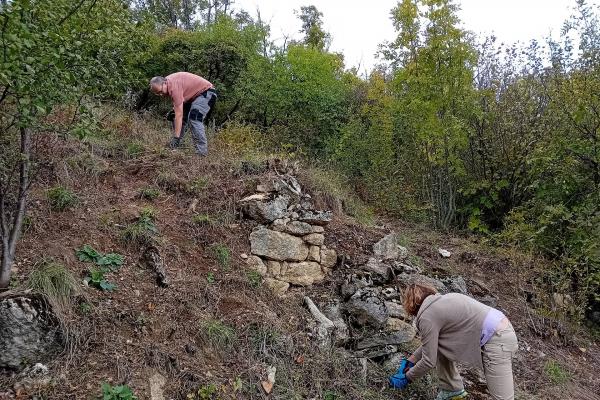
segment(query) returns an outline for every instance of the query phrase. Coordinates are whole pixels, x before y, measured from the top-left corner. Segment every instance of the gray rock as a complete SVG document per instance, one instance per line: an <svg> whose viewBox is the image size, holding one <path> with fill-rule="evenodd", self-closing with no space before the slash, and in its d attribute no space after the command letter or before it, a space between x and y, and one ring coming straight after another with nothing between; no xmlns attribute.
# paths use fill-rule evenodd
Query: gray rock
<svg viewBox="0 0 600 400"><path fill-rule="evenodd" d="M274 183L274 190L282 194L287 195L291 197L297 197L298 199L301 197L302 191L301 187L297 181L293 176L288 175L276 180Z"/></svg>
<svg viewBox="0 0 600 400"><path fill-rule="evenodd" d="M439 248L438 251L439 255L443 258L447 258L451 257L452 253L449 251L442 248Z"/></svg>
<svg viewBox="0 0 600 400"><path fill-rule="evenodd" d="M314 261L319 263L321 262L320 251L320 247L318 246L310 246L309 250L308 261Z"/></svg>
<svg viewBox="0 0 600 400"><path fill-rule="evenodd" d="M265 276L267 273L267 266L266 266L261 258L255 255L254 255L247 257L246 262L248 268L259 273L261 276Z"/></svg>
<svg viewBox="0 0 600 400"><path fill-rule="evenodd" d="M373 253L378 259L385 260L391 260L400 257L401 252L398 243L398 234L393 232L388 235L384 236L381 240L373 245Z"/></svg>
<svg viewBox="0 0 600 400"><path fill-rule="evenodd" d="M41 297L34 297L17 296L0 298L0 368L19 370L28 365L38 362L42 362L54 355L60 346L60 335L58 323Z"/></svg>
<svg viewBox="0 0 600 400"><path fill-rule="evenodd" d="M337 262L337 254L335 250L322 246L321 249L320 253L320 257L321 263L324 268L332 269L336 266Z"/></svg>
<svg viewBox="0 0 600 400"><path fill-rule="evenodd" d="M409 319L409 316L402 305L398 303L390 301L385 301L385 305L388 311L390 317L404 319L404 320Z"/></svg>
<svg viewBox="0 0 600 400"><path fill-rule="evenodd" d="M412 274L402 273L396 276L396 280L406 286L411 284L418 283L429 285L433 287L437 290L442 293L448 293L447 289L444 284L444 283L437 279L429 277L424 275L418 274Z"/></svg>
<svg viewBox="0 0 600 400"><path fill-rule="evenodd" d="M422 269L418 266L412 264L406 260L404 261L396 261L392 263L392 265L395 271L400 272L411 273L415 273L419 274L422 273Z"/></svg>
<svg viewBox="0 0 600 400"><path fill-rule="evenodd" d="M339 300L335 300L324 308L324 313L333 323L335 328L333 332L333 336L334 344L338 346L344 345L350 338L350 334L349 329L344 320L342 316L341 310L341 306Z"/></svg>
<svg viewBox="0 0 600 400"><path fill-rule="evenodd" d="M283 263L281 273L278 279L295 285L304 286L308 286L313 284L322 282L324 280L325 276L319 264L315 262L302 262L298 263Z"/></svg>
<svg viewBox="0 0 600 400"><path fill-rule="evenodd" d="M156 373L151 377L149 381L150 387L150 400L164 400L165 398L163 393L164 391L164 387L166 383L166 378L158 373Z"/></svg>
<svg viewBox="0 0 600 400"><path fill-rule="evenodd" d="M346 300L350 298L356 291L362 288L373 286L373 281L369 272L363 272L359 271L347 277L346 281L341 287L341 291L342 297Z"/></svg>
<svg viewBox="0 0 600 400"><path fill-rule="evenodd" d="M412 341L415 336L415 331L410 324L405 323L402 329L400 330L389 333L385 333L366 338L360 341L356 345L356 349L360 350L370 348L391 345L400 345Z"/></svg>
<svg viewBox="0 0 600 400"><path fill-rule="evenodd" d="M267 264L267 272L269 276L276 278L280 275L281 269L281 263L277 261L275 261L269 260L271 261L267 261L266 266Z"/></svg>
<svg viewBox="0 0 600 400"><path fill-rule="evenodd" d="M263 228L253 231L250 235L251 250L253 254L273 260L284 261L302 261L306 259L308 255L308 247L302 239L288 234Z"/></svg>
<svg viewBox="0 0 600 400"><path fill-rule="evenodd" d="M332 215L331 211L319 211L305 210L300 213L298 220L314 225L324 226L328 224L332 219Z"/></svg>
<svg viewBox="0 0 600 400"><path fill-rule="evenodd" d="M374 258L370 258L366 264L361 266L360 269L371 273L371 275L376 283L382 284L386 283L390 281L392 277L392 271L391 267L381 262Z"/></svg>
<svg viewBox="0 0 600 400"><path fill-rule="evenodd" d="M285 226L284 231L290 234L298 236L303 236L314 233L317 233L313 227L313 226L305 222L297 221L291 221Z"/></svg>
<svg viewBox="0 0 600 400"><path fill-rule="evenodd" d="M393 287L389 287L382 289L382 294L386 300L396 299L400 299L401 294L400 293L397 288Z"/></svg>
<svg viewBox="0 0 600 400"><path fill-rule="evenodd" d="M397 352L398 348L392 345L385 345L385 346L370 348L355 351L354 356L358 358L365 358L370 359L379 358L393 354Z"/></svg>
<svg viewBox="0 0 600 400"><path fill-rule="evenodd" d="M357 290L345 305L345 311L361 326L369 325L376 328L383 328L389 316L383 300L379 297L376 289L372 288L365 288Z"/></svg>
<svg viewBox="0 0 600 400"><path fill-rule="evenodd" d="M382 365L383 369L389 374L393 374L397 371L402 361L402 359L406 356L401 353L396 353L391 355L390 356L390 357L384 361Z"/></svg>
<svg viewBox="0 0 600 400"><path fill-rule="evenodd" d="M248 198L244 199L241 201L243 213L248 217L262 223L270 223L287 215L287 209L290 199L288 196L279 196L273 200L269 201L263 201L256 199L251 199L252 195Z"/></svg>
<svg viewBox="0 0 600 400"><path fill-rule="evenodd" d="M307 243L316 246L320 246L324 244L324 235L315 233L314 234L310 234L303 237L303 240Z"/></svg>
<svg viewBox="0 0 600 400"><path fill-rule="evenodd" d="M465 281L462 276L455 276L448 278L444 279L443 282L449 292L468 294L467 286Z"/></svg>
<svg viewBox="0 0 600 400"><path fill-rule="evenodd" d="M276 279L270 278L265 278L264 283L275 295L279 297L283 296L288 289L290 285L289 283L281 281Z"/></svg>

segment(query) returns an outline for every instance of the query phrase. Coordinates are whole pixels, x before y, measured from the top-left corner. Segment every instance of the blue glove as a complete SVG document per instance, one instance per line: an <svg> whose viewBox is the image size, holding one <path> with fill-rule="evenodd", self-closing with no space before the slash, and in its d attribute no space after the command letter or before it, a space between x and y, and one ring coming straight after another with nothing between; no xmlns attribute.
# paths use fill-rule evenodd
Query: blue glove
<svg viewBox="0 0 600 400"><path fill-rule="evenodd" d="M391 388L402 389L406 388L410 382L408 380L404 374L415 365L407 359L403 358L399 367L396 372L393 376L389 378L389 385Z"/></svg>
<svg viewBox="0 0 600 400"><path fill-rule="evenodd" d="M402 372L404 375L410 368L414 367L415 364L405 358L403 358L397 372Z"/></svg>

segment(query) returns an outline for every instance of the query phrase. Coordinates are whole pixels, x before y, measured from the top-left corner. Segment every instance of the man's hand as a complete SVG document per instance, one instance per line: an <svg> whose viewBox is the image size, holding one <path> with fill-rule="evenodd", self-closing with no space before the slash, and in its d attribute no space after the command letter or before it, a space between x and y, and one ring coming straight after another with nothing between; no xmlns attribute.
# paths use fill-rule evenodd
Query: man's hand
<svg viewBox="0 0 600 400"><path fill-rule="evenodd" d="M406 372L408 372L410 368L414 367L415 364L414 363L410 361L410 359L403 358L401 363L398 369L398 371L402 371L402 373L406 374Z"/></svg>
<svg viewBox="0 0 600 400"><path fill-rule="evenodd" d="M181 139L182 138L173 136L168 146L172 149L178 148L181 144Z"/></svg>

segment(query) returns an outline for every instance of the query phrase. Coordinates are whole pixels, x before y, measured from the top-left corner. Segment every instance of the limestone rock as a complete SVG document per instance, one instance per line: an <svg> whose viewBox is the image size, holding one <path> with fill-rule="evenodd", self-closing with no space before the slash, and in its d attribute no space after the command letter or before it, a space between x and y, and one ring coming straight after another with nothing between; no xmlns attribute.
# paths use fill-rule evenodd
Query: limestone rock
<svg viewBox="0 0 600 400"><path fill-rule="evenodd" d="M398 350L397 346L390 345L381 346L377 347L362 349L355 352L355 357L372 359L377 358L381 358L381 357L396 353Z"/></svg>
<svg viewBox="0 0 600 400"><path fill-rule="evenodd" d="M320 247L318 246L310 246L309 250L308 261L321 262L320 249Z"/></svg>
<svg viewBox="0 0 600 400"><path fill-rule="evenodd" d="M322 246L324 247L321 247L320 261L322 265L324 268L333 269L337 263L337 254L335 250L327 248L328 247Z"/></svg>
<svg viewBox="0 0 600 400"><path fill-rule="evenodd" d="M298 219L303 222L306 222L313 225L317 225L324 226L328 224L332 219L332 215L331 211L318 211L306 210L301 212Z"/></svg>
<svg viewBox="0 0 600 400"><path fill-rule="evenodd" d="M164 400L165 398L163 393L166 382L165 377L158 373L156 373L151 377L149 381L150 385L150 396L151 400Z"/></svg>
<svg viewBox="0 0 600 400"><path fill-rule="evenodd" d="M390 318L387 320L386 327L386 331L399 331L410 330L414 331L414 330L411 325L406 323L406 322L401 319L397 318Z"/></svg>
<svg viewBox="0 0 600 400"><path fill-rule="evenodd" d="M374 244L373 248L373 252L376 258L384 260L397 259L401 257L404 258L406 257L408 253L406 248L399 246L398 241L398 235L394 232L387 235L378 242Z"/></svg>
<svg viewBox="0 0 600 400"><path fill-rule="evenodd" d="M265 276L267 273L267 268L260 257L254 255L247 257L246 262L247 266L252 270L258 272L261 276Z"/></svg>
<svg viewBox="0 0 600 400"><path fill-rule="evenodd" d="M406 320L410 318L408 314L402 305L395 302L389 301L385 301L385 305L388 311L390 317Z"/></svg>
<svg viewBox="0 0 600 400"><path fill-rule="evenodd" d="M325 276L319 264L315 262L310 262L293 263L284 263L279 279L288 283L301 286L308 286L313 284L322 282L324 280Z"/></svg>
<svg viewBox="0 0 600 400"><path fill-rule="evenodd" d="M59 339L58 324L41 297L14 296L16 297L0 297L0 350L0 369L4 368L18 370L29 364L45 360L59 349Z"/></svg>
<svg viewBox="0 0 600 400"><path fill-rule="evenodd" d="M449 292L461 293L466 295L468 292L466 282L462 276L455 276L444 279L443 282Z"/></svg>
<svg viewBox="0 0 600 400"><path fill-rule="evenodd" d="M355 345L358 350L389 345L400 345L409 342L414 339L416 333L414 329L411 325L403 322L403 324L400 330L389 333L385 333L366 338L360 341Z"/></svg>
<svg viewBox="0 0 600 400"><path fill-rule="evenodd" d="M314 234L310 234L303 237L303 239L305 242L315 246L320 246L324 244L324 235L315 233Z"/></svg>
<svg viewBox="0 0 600 400"><path fill-rule="evenodd" d="M366 264L360 267L361 269L372 273L371 275L376 282L381 284L386 283L390 281L392 277L392 268L374 258L370 258Z"/></svg>
<svg viewBox="0 0 600 400"><path fill-rule="evenodd" d="M298 236L303 236L314 233L320 233L324 231L323 227L316 227L305 222L297 221L291 221L285 226L284 231L287 233ZM320 228L320 232L319 229L314 228Z"/></svg>
<svg viewBox="0 0 600 400"><path fill-rule="evenodd" d="M278 219L285 217L287 213L287 208L291 199L286 196L279 196L273 200L269 201L259 200L252 197L256 196L260 196L264 197L264 195L255 195L246 198L241 201L243 211L245 215L254 220L264 223L270 223Z"/></svg>
<svg viewBox="0 0 600 400"><path fill-rule="evenodd" d="M343 298L347 300L359 290L359 289L371 286L373 285L373 281L370 273L366 272L360 272L352 274L347 280L341 287L341 293Z"/></svg>
<svg viewBox="0 0 600 400"><path fill-rule="evenodd" d="M439 247L438 252L442 258L447 258L451 257L452 253L449 251Z"/></svg>
<svg viewBox="0 0 600 400"><path fill-rule="evenodd" d="M275 295L279 297L283 296L288 289L290 285L289 283L281 281L276 279L270 278L265 278L264 283Z"/></svg>
<svg viewBox="0 0 600 400"><path fill-rule="evenodd" d="M281 271L281 263L277 261L275 261L269 260L271 261L267 261L267 272L269 276L276 278L280 275Z"/></svg>
<svg viewBox="0 0 600 400"><path fill-rule="evenodd" d="M384 303L382 299L377 294L376 289L370 288L359 289L359 290L351 296L350 300L345 304L345 309L356 322L362 326L369 325L376 328L380 328L384 327L389 315Z"/></svg>
<svg viewBox="0 0 600 400"><path fill-rule="evenodd" d="M288 234L263 228L254 231L250 234L251 250L253 254L273 260L286 261L302 261L306 259L308 255L308 248L302 239Z"/></svg>
<svg viewBox="0 0 600 400"><path fill-rule="evenodd" d="M448 291L444 283L437 279L429 277L424 275L418 274L412 274L402 273L396 276L397 281L402 283L404 285L408 285L418 283L429 285L433 287L437 290L442 293L447 293Z"/></svg>

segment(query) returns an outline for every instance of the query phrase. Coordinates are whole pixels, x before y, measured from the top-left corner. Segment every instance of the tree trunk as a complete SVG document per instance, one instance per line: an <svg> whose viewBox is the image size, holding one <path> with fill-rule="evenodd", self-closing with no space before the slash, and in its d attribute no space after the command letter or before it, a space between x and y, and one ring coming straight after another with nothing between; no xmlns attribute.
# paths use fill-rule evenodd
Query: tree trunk
<svg viewBox="0 0 600 400"><path fill-rule="evenodd" d="M31 136L29 128L22 127L20 131L21 140L20 145L19 178L19 182L17 202L14 206L14 214L6 209L4 192L0 197L1 201L0 208L2 226L0 230L2 245L1 247L2 253L0 268L0 290L9 287L12 266L14 262L16 246L20 236L26 209L26 203L29 186L29 180L31 149ZM7 186L6 190L11 190Z"/></svg>

